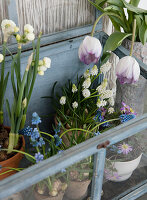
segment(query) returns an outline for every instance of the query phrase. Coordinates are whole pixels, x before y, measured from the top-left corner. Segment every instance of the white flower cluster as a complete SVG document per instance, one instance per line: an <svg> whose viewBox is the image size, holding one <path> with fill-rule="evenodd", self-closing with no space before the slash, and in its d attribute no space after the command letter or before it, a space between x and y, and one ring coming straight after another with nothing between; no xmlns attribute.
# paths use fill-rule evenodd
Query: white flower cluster
<svg viewBox="0 0 147 200"><path fill-rule="evenodd" d="M88 68L84 73L84 77L85 79L90 77L90 73Z"/></svg>
<svg viewBox="0 0 147 200"><path fill-rule="evenodd" d="M14 34L12 33L16 33L20 30L19 29L16 25L12 20L4 19L1 24L2 31L4 35L4 40L6 43L10 35Z"/></svg>
<svg viewBox="0 0 147 200"><path fill-rule="evenodd" d="M115 106L114 105L115 101L114 103L114 98L112 97L111 96L108 100L108 101L111 106Z"/></svg>
<svg viewBox="0 0 147 200"><path fill-rule="evenodd" d="M60 99L60 104L63 105L66 103L66 96L62 96Z"/></svg>
<svg viewBox="0 0 147 200"><path fill-rule="evenodd" d="M86 98L88 98L90 95L90 90L88 89L84 89L82 92L83 96Z"/></svg>
<svg viewBox="0 0 147 200"><path fill-rule="evenodd" d="M0 54L0 64L4 59L4 58L3 54Z"/></svg>
<svg viewBox="0 0 147 200"><path fill-rule="evenodd" d="M75 93L78 91L78 90L75 84L73 84L72 87L72 92Z"/></svg>
<svg viewBox="0 0 147 200"><path fill-rule="evenodd" d="M51 64L51 59L47 57L44 57L43 60L39 60L38 73L40 75L44 75L44 71L46 71L48 67L49 69Z"/></svg>
<svg viewBox="0 0 147 200"><path fill-rule="evenodd" d="M103 91L103 93L101 95L101 99L110 99L108 98L113 97L113 91L111 90L107 90Z"/></svg>
<svg viewBox="0 0 147 200"><path fill-rule="evenodd" d="M98 69L96 65L94 65L94 66L91 70L90 74L93 76L98 74Z"/></svg>
<svg viewBox="0 0 147 200"><path fill-rule="evenodd" d="M100 86L99 86L95 89L101 94L106 90L107 84L107 79L104 79Z"/></svg>
<svg viewBox="0 0 147 200"><path fill-rule="evenodd" d="M114 108L112 107L111 106L108 110L109 115L110 114L114 113Z"/></svg>
<svg viewBox="0 0 147 200"><path fill-rule="evenodd" d="M104 65L102 65L100 69L101 73L103 73L104 75L104 77L106 73L110 70L111 66L111 64L108 60Z"/></svg>
<svg viewBox="0 0 147 200"><path fill-rule="evenodd" d="M103 107L107 105L107 101L98 99L97 104L96 104L98 108Z"/></svg>
<svg viewBox="0 0 147 200"><path fill-rule="evenodd" d="M24 29L25 39L29 41L33 41L35 38L35 34L33 33L34 31L34 29L30 24L26 24L24 27Z"/></svg>
<svg viewBox="0 0 147 200"><path fill-rule="evenodd" d="M86 81L83 82L83 85L82 85L84 89L89 88L91 84L91 80L92 79L88 78L84 80Z"/></svg>
<svg viewBox="0 0 147 200"><path fill-rule="evenodd" d="M73 104L72 102L72 106L75 110L78 106L78 103L75 101Z"/></svg>

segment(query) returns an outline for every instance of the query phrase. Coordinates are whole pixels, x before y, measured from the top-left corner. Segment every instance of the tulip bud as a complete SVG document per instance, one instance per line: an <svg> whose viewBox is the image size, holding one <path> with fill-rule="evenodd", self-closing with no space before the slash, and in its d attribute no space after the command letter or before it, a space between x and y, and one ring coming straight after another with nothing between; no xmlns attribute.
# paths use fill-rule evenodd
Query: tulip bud
<svg viewBox="0 0 147 200"><path fill-rule="evenodd" d="M139 78L140 72L140 68L138 62L135 60L136 59L130 56L126 56L121 59L120 60L117 65L116 68L116 75L119 80L121 84L129 83L130 84L137 82Z"/></svg>
<svg viewBox="0 0 147 200"><path fill-rule="evenodd" d="M91 63L97 63L97 62L99 59L101 54L102 48L100 41L96 38L94 37L88 36L87 35L81 44L79 48L79 53L78 51L80 61L88 65Z"/></svg>

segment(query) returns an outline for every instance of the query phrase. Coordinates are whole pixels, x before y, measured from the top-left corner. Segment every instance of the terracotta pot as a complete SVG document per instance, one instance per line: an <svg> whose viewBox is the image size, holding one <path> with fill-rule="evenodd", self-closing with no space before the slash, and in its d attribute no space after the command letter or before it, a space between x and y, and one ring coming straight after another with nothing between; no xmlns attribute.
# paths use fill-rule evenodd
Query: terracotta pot
<svg viewBox="0 0 147 200"><path fill-rule="evenodd" d="M23 154L19 153L16 153L14 156L4 161L0 162L0 165L3 167L5 167L18 168L20 162L23 157ZM6 178L11 175L15 174L17 171L14 170L12 171L2 175L0 175L0 180L4 180L2 179ZM21 146L20 151L24 151L25 143L24 137L22 135L22 148ZM8 171L9 169L2 168L0 172L1 173ZM8 127L3 127L7 129L6 130L10 132L10 128Z"/></svg>
<svg viewBox="0 0 147 200"><path fill-rule="evenodd" d="M128 105L136 112L138 116L143 114L144 108L144 104L145 100L144 96L145 92L144 92L147 85L147 83L146 79L142 76L140 75L139 81L134 84L120 84L118 80L117 79L116 97L115 107L119 109L122 105L121 104L122 101L126 103ZM139 59L145 64L147 65L147 43L144 45L141 44L141 42L135 42L134 45L133 51L133 55L137 57ZM130 50L131 46L131 41L127 39L125 41L124 39L123 45L126 49Z"/></svg>
<svg viewBox="0 0 147 200"><path fill-rule="evenodd" d="M46 200L62 200L64 195L64 192L62 191L59 192L57 196L53 197L39 194L35 191L34 192L34 196L36 200L43 200L41 199Z"/></svg>
<svg viewBox="0 0 147 200"><path fill-rule="evenodd" d="M73 200L81 200L87 196L88 187L91 181L92 180L86 180L84 181L70 181L66 191L65 192L65 196L68 198L66 199Z"/></svg>

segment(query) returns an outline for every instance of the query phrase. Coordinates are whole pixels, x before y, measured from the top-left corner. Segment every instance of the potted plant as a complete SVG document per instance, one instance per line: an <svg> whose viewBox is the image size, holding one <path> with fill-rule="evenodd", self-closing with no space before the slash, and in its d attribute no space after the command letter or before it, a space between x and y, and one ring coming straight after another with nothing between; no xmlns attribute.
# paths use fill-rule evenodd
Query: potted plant
<svg viewBox="0 0 147 200"><path fill-rule="evenodd" d="M130 55L134 54L136 57L146 64L147 64L146 59L147 58L145 53L147 48L147 25L146 20L147 10L142 9L138 7L140 0L130 0L128 4L125 0L120 0L116 1L112 0L96 0L96 2L88 1L93 5L100 11L103 13L100 17L107 15L110 19L116 31L110 35L108 39L104 48L104 52L112 51L122 44L130 51ZM121 100L125 102L136 110L137 114L140 115L143 113L144 105L144 93L146 81L141 75L139 80L136 84L131 84L127 83L123 85L118 80L117 83L116 104L117 108L121 104ZM134 38L135 44L134 42L132 46L131 38L131 34L134 26L136 26L136 31L134 31ZM107 3L105 8L102 6ZM136 25L134 25L134 21L136 21ZM128 59L128 63L132 64ZM95 24L100 20L98 19ZM92 32L94 32L94 27Z"/></svg>
<svg viewBox="0 0 147 200"><path fill-rule="evenodd" d="M39 56L40 40L41 34L39 35L36 48L33 41L35 37L33 31L34 30L32 26L28 24L24 26L24 34L19 36L18 32L19 30L13 21L9 20L3 20L1 25L4 36L4 40L3 55L4 59L2 64L1 85L1 94L2 98L1 101L1 105L3 102L3 98L6 87L6 85L8 78L8 73L4 82L4 70L6 49L7 49L10 54L12 58L11 71L11 80L14 97L13 103L11 109L7 98L6 105L8 113L9 118L11 123L11 128L6 128L5 133L7 130L7 136L2 140L1 145L2 150L1 153L1 160L0 164L3 168L2 175L0 177L1 180L6 177L12 173L15 173L10 168L16 168L18 165L22 157L22 154L18 153L18 149L19 150L23 151L25 143L24 138L19 134L19 130L23 128L26 118L26 114L28 106L29 101L33 90L33 88L37 74L43 75L45 70L50 67L50 62L51 62L49 58L45 58L39 61ZM21 71L20 73L21 65L21 50L22 44L25 44L30 41L32 41L33 47L33 53L29 57L27 65L22 78L21 77ZM11 53L8 48L6 48L6 43L8 39L12 34L15 37L18 44L17 54L14 57ZM1 123L3 118L1 113ZM9 170L6 168L9 166ZM16 76L16 81L14 80Z"/></svg>
<svg viewBox="0 0 147 200"><path fill-rule="evenodd" d="M68 182L68 186L66 192L65 190L65 195L67 198L68 199L76 200L77 199L82 199L86 197L87 195L87 190L92 178L93 166L93 162L92 157L90 157L88 158L83 160L78 163L77 163L73 165L67 169L68 177L69 181Z"/></svg>

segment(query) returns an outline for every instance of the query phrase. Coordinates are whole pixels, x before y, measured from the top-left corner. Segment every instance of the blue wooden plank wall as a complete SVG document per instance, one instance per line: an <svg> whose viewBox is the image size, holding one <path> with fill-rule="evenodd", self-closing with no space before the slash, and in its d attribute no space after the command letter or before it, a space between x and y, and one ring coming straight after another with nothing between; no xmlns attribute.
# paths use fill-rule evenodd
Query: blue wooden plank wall
<svg viewBox="0 0 147 200"><path fill-rule="evenodd" d="M76 79L77 73L80 75L84 73L85 70L92 66L87 66L83 64L79 61L78 54L78 48L84 37L84 36L76 38L46 46L40 48L40 59L41 59L46 56L51 58L52 61L51 68L46 71L44 76L39 76L38 74L36 81L34 89L32 95L28 110L27 121L28 125L30 120L32 112L36 112L40 115L46 115L52 112L52 106L49 101L48 99L43 99L40 97L50 95L52 87L55 81L59 81L59 85L63 85L69 79L73 80ZM25 69L27 63L28 57L31 53L31 50L22 53L21 58L21 72L23 73ZM7 91L5 96L7 97L12 104L13 95L12 92L10 77L9 78L9 79ZM11 61L11 57L9 55L6 59L6 64L5 73L10 70ZM5 113L5 124L9 126L9 122L6 111ZM101 34L97 33L96 36L97 37L101 39ZM9 47L13 50L16 48L12 46ZM49 125L46 122L45 125Z"/></svg>

